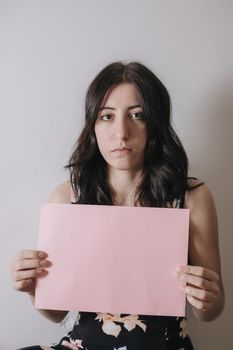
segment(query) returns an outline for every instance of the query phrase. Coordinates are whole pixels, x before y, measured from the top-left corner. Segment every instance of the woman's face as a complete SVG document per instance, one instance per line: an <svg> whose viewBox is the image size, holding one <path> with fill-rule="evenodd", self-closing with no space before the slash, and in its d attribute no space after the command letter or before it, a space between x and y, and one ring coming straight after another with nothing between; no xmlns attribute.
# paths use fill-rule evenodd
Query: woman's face
<svg viewBox="0 0 233 350"><path fill-rule="evenodd" d="M147 130L143 114L142 108L140 105L138 92L135 86L130 83L122 83L116 87L107 94L101 106L95 126L95 132L98 145L100 152L110 168L121 170L135 170L142 169L144 160L144 151L147 139Z"/></svg>

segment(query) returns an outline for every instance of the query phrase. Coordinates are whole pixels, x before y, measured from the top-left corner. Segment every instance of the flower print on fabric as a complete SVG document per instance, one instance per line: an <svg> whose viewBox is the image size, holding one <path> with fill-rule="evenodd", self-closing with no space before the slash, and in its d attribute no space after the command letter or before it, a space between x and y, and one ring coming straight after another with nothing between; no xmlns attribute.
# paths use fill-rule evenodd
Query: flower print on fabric
<svg viewBox="0 0 233 350"><path fill-rule="evenodd" d="M88 350L88 349L83 347L81 343L83 343L81 342L83 341L78 339L74 340L71 338L70 337L70 342L66 340L63 340L61 344L62 345L68 348L68 349L75 350L83 349Z"/></svg>
<svg viewBox="0 0 233 350"><path fill-rule="evenodd" d="M125 329L126 328L129 332L132 330L137 326L139 326L145 333L146 331L146 326L143 322L139 320L139 316L137 315L128 315L120 318L120 314L113 314L115 315L110 314L98 313L95 319L100 321L99 322L103 321L102 329L104 333L118 337L118 336L121 331L122 327L114 322L123 323Z"/></svg>
<svg viewBox="0 0 233 350"><path fill-rule="evenodd" d="M184 318L183 318L180 323L181 332L179 334L181 338L182 336L183 340L187 335L187 320Z"/></svg>
<svg viewBox="0 0 233 350"><path fill-rule="evenodd" d="M74 326L75 325L79 325L80 316L79 312L76 316L74 314L72 315L71 316L69 312L68 315L61 321L60 326L65 329L66 332L68 332L72 330Z"/></svg>
<svg viewBox="0 0 233 350"><path fill-rule="evenodd" d="M79 312L78 314L75 321L75 325L79 325L80 320L81 316L81 315Z"/></svg>

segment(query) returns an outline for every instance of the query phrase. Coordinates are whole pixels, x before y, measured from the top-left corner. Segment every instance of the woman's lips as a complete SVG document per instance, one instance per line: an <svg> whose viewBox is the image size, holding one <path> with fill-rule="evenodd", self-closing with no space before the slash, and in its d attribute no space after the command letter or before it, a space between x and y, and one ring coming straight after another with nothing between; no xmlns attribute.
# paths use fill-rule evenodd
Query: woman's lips
<svg viewBox="0 0 233 350"><path fill-rule="evenodd" d="M116 148L118 149L114 149L113 152L126 153L130 152L131 150L132 152L132 149L126 148Z"/></svg>

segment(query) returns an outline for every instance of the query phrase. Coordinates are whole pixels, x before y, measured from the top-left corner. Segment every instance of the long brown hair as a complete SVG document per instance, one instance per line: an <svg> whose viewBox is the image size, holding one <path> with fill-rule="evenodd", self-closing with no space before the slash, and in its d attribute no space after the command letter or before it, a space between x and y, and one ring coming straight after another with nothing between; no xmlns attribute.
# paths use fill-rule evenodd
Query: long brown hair
<svg viewBox="0 0 233 350"><path fill-rule="evenodd" d="M167 90L163 84L153 72L139 62L131 62L126 64L119 61L110 64L103 69L94 79L87 90L85 102L85 124L77 141L68 163L64 168L68 168L70 172L70 179L75 196L77 204L89 204L112 205L112 197L108 182L108 178L107 165L99 150L97 143L94 129L98 114L99 109L106 94L110 89L122 83L126 82L134 84L139 92L140 100L148 133L148 140L145 148L144 167L144 176L142 181L137 188L135 198L135 202L142 206L164 207L172 206L174 200L180 198L188 190L193 189L188 182L188 158L180 140L172 127L170 117L170 98Z"/></svg>

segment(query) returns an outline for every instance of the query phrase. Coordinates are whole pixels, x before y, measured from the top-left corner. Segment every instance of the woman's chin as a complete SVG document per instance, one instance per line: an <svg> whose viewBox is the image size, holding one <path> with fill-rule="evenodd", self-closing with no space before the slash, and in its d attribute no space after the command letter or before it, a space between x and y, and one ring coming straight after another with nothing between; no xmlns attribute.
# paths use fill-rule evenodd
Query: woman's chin
<svg viewBox="0 0 233 350"><path fill-rule="evenodd" d="M134 172L141 169L142 167L138 165L127 162L119 161L120 162L116 162L109 164L108 165L109 169L123 171L134 171Z"/></svg>

